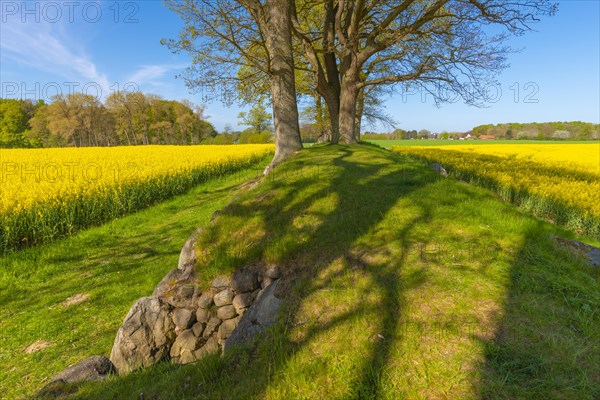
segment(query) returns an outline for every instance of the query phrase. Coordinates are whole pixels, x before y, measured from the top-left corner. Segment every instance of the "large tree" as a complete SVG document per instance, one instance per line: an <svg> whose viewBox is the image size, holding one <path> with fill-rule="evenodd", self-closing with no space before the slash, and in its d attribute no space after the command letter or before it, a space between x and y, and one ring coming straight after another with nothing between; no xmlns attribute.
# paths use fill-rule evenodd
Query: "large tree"
<svg viewBox="0 0 600 400"><path fill-rule="evenodd" d="M292 16L294 34L301 40L306 58L311 66L317 82L317 89L326 101L332 121L333 139L352 144L357 139L355 130L357 105L361 92L370 86L405 84L426 91L438 102L446 100L449 92L472 104L482 104L486 98L486 89L498 72L507 66L505 59L511 49L503 44L511 34L521 34L531 29L530 25L541 16L554 14L557 5L547 0L434 0L410 0L398 1L360 0L356 1L336 0L306 0L298 2ZM314 18L316 11L320 17Z"/></svg>
<svg viewBox="0 0 600 400"><path fill-rule="evenodd" d="M178 13L185 25L177 40L163 41L174 51L185 51L193 56L193 64L188 68L184 78L189 86L214 95L215 90L221 90L221 99L227 102L233 101L230 90L235 90L241 81L256 79L260 80L253 71L258 71L269 78L276 144L276 150L271 166L276 165L294 152L302 148L299 131L291 32L291 22L292 0L240 0L232 1L192 0L179 1L169 0L164 2L168 8Z"/></svg>

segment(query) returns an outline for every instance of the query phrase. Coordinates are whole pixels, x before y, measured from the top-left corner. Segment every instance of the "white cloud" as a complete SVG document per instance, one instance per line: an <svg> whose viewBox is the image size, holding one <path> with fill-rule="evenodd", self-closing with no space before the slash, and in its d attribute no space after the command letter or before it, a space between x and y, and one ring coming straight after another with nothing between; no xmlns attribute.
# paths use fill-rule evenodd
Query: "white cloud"
<svg viewBox="0 0 600 400"><path fill-rule="evenodd" d="M99 71L91 59L83 52L75 50L75 45L72 40L60 25L42 22L36 23L23 23L18 19L11 19L1 24L0 45L2 52L3 64L8 60L40 70L49 72L65 78L65 82L76 82L82 85L93 83L98 85L105 94L109 92L110 83L106 75ZM39 82L44 85L49 82Z"/></svg>
<svg viewBox="0 0 600 400"><path fill-rule="evenodd" d="M160 65L148 65L142 66L136 71L128 77L127 82L137 83L138 87L145 84L149 84L155 86L161 86L165 84L161 80L169 71L180 70L187 66L184 64L164 64Z"/></svg>

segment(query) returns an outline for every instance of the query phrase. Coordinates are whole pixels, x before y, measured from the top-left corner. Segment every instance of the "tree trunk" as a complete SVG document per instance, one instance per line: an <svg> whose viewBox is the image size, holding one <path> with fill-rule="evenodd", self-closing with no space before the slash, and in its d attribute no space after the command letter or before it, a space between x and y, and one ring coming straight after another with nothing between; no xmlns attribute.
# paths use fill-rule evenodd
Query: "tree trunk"
<svg viewBox="0 0 600 400"><path fill-rule="evenodd" d="M334 1L330 0L325 2L325 11L326 9L323 44L323 58L325 69L326 81L322 85L326 87L327 93L325 97L327 103L330 120L331 132L331 136L330 140L333 144L338 143L340 135L339 126L340 95L341 87L337 56L335 50L335 20L336 10L334 6Z"/></svg>
<svg viewBox="0 0 600 400"><path fill-rule="evenodd" d="M270 65L273 112L273 119L275 131L275 140L276 148L274 158L265 171L266 174L274 167L295 152L302 149L299 127L294 72L294 64L292 50L291 27L291 5L290 0L269 0L266 5L268 14L266 43L271 55Z"/></svg>
<svg viewBox="0 0 600 400"><path fill-rule="evenodd" d="M124 130L126 137L128 146L129 145L131 145L131 141L129 136L128 131L127 129Z"/></svg>
<svg viewBox="0 0 600 400"><path fill-rule="evenodd" d="M330 121L330 125L331 131L329 135L329 141L332 143L338 143L339 139L339 97L335 95L331 96L326 96L325 100Z"/></svg>
<svg viewBox="0 0 600 400"><path fill-rule="evenodd" d="M317 128L318 135L315 141L319 143L329 142L330 138L326 127L321 95L317 93L314 94L315 106L315 117Z"/></svg>
<svg viewBox="0 0 600 400"><path fill-rule="evenodd" d="M339 130L340 132L340 142L347 144L357 143L354 135L355 131L355 125L356 109L358 93L357 82L358 84L358 73L349 69L342 79L342 84L340 98Z"/></svg>
<svg viewBox="0 0 600 400"><path fill-rule="evenodd" d="M357 100L354 129L354 137L356 141L360 140L361 129L362 123L362 118L364 107L364 96L365 98L364 90L360 90Z"/></svg>

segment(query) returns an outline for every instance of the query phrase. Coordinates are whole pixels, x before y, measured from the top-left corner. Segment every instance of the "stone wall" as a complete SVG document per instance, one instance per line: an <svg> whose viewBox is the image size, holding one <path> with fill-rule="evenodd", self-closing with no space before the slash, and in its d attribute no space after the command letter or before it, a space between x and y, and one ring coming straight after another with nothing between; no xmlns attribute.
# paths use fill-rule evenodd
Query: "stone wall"
<svg viewBox="0 0 600 400"><path fill-rule="evenodd" d="M256 267L240 269L230 276L223 275L215 278L209 288L201 291L196 284L194 262L184 262L180 267L169 272L158 285L151 296L139 299L130 310L117 334L110 357L118 372L122 374L148 366L159 361L169 359L174 363L185 364L193 362L208 354L224 350L228 340L242 321L247 312L255 305L252 315L244 324L244 332L236 335L236 343L242 342L262 331L275 321L274 317L281 301L275 297L274 289L280 276L277 267L263 268Z"/></svg>

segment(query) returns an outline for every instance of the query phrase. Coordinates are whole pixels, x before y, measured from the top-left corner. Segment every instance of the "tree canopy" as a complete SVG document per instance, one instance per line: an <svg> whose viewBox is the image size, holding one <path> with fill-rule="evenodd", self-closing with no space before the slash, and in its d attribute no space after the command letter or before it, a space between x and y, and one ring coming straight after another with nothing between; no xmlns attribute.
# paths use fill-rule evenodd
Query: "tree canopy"
<svg viewBox="0 0 600 400"><path fill-rule="evenodd" d="M329 141L351 143L359 139L362 118L380 119L393 125L393 121L377 107L385 95L398 90L417 87L432 95L437 103L460 97L468 104L484 105L488 97L487 89L500 71L507 67L507 55L513 51L505 42L512 35L519 35L531 30L531 25L542 17L554 15L558 6L550 0L407 0L399 1L363 0L300 0L286 2L291 9L289 17L293 34L290 44L294 51L296 93L309 95L313 102L316 119L328 115ZM242 0L215 2L208 0L187 0L182 2L169 0L166 5L181 16L184 26L179 37L164 42L174 51L185 51L193 56L193 62L184 75L189 86L201 90L216 86L228 95L220 97L225 101L245 101L249 98L266 95L268 78L273 75L269 65L274 55L269 46L269 30L265 10L269 10L270 1ZM327 109L326 113L318 110L321 98Z"/></svg>

